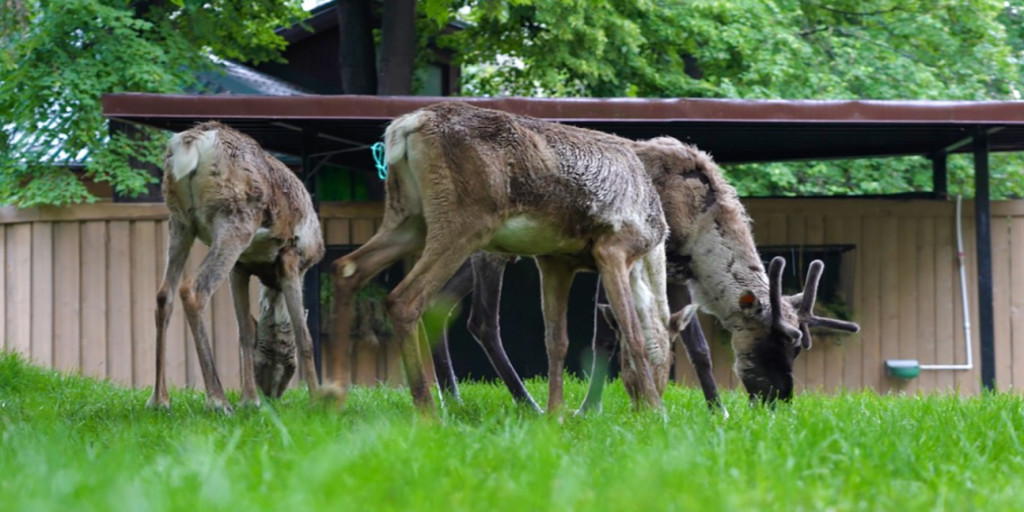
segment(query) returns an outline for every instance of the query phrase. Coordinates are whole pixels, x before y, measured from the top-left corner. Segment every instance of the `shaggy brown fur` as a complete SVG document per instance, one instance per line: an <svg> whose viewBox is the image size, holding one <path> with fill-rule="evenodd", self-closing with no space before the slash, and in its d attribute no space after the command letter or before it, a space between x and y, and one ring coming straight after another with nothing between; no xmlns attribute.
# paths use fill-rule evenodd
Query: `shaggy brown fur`
<svg viewBox="0 0 1024 512"><path fill-rule="evenodd" d="M169 403L165 381L165 334L173 303L172 290L178 286L189 251L196 237L211 248L195 280L187 279L179 290L187 318L193 334L210 406L230 413L230 408L216 372L203 315L211 295L229 274L239 327L243 402L258 404L253 368L254 328L249 311L248 289L250 276L256 275L263 285L278 292L296 332L300 370L312 393L317 387L309 333L303 318L301 283L304 273L323 257L324 249L319 223L310 198L300 180L282 163L261 149L253 139L217 122L207 122L171 137L166 154L163 192L170 214L167 266L164 279L157 296L157 339L156 380L149 406L166 407ZM255 370L282 375L277 362L268 360L265 366ZM264 388L265 393L283 386L286 382Z"/></svg>
<svg viewBox="0 0 1024 512"><path fill-rule="evenodd" d="M346 352L352 318L352 294L388 264L416 253L423 253L413 268L387 299L396 339L402 342L403 359L415 402L423 411L432 411L433 400L427 389L416 341L408 339L426 304L474 251L481 249L499 253L534 256L542 275L542 303L549 360L549 411L561 407L562 365L568 344L565 315L572 275L579 269L598 269L624 336L623 380L635 404L658 405L667 372L652 372L650 356L658 355L657 368L668 362L670 320L665 296L663 239L667 231L658 196L635 154L622 139L605 134L453 102L433 105L394 120L385 133L389 168L385 217L378 233L358 250L335 262L336 339L332 348L334 378L344 382L344 363L338 356Z"/></svg>

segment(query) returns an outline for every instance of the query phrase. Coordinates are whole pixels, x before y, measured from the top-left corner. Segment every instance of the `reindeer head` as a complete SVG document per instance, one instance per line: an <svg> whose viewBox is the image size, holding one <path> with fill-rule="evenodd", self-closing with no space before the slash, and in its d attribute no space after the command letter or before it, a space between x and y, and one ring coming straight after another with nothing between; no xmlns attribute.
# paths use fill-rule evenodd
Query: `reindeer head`
<svg viewBox="0 0 1024 512"><path fill-rule="evenodd" d="M283 294L278 291L262 287L260 299L260 315L256 323L256 345L254 353L254 372L256 383L265 396L272 398L279 398L287 387L296 369L295 351L296 345L294 329L288 313Z"/></svg>
<svg viewBox="0 0 1024 512"><path fill-rule="evenodd" d="M859 326L855 323L813 315L813 310L819 281L824 265L819 259L811 263L803 292L783 297L781 291L781 276L786 262L782 257L776 257L771 261L768 273L769 279L769 310L766 315L753 292L744 293L739 299L740 307L765 320L760 328L739 330L733 333L733 346L736 351L735 369L752 401L773 402L780 399L788 402L793 393L793 363L800 352L811 348L810 327L820 327L849 332L859 332Z"/></svg>

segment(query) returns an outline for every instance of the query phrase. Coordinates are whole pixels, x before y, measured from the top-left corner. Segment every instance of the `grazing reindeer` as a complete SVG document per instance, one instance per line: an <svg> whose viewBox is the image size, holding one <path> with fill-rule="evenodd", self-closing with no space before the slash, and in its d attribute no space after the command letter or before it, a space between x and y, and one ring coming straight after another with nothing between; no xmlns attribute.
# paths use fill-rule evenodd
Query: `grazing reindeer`
<svg viewBox="0 0 1024 512"><path fill-rule="evenodd" d="M194 282L187 278L179 291L196 347L210 406L230 414L231 410L216 371L203 314L211 295L229 274L239 332L243 403L259 404L254 373L259 376L264 393L273 396L283 389L291 375L286 358L272 356L273 349L260 350L254 360L254 328L249 305L249 276L256 275L264 287L261 317L283 320L285 310L295 333L300 371L312 394L318 388L310 336L304 318L302 300L302 279L306 271L323 257L324 249L319 222L309 196L299 179L282 163L261 149L253 139L217 122L206 122L171 137L166 153L163 192L170 213L167 267L157 298L156 379L149 407L169 407L165 373L166 330L173 306L172 290L178 286L190 248L197 237L210 248Z"/></svg>
<svg viewBox="0 0 1024 512"><path fill-rule="evenodd" d="M825 327L854 333L860 328L854 323L813 316L812 309L823 264L819 260L812 263L803 293L783 299L780 286L783 260L773 261L771 280L766 275L754 242L745 210L709 155L668 136L632 143L660 196L670 231L666 246L668 265L667 278L674 309L681 305L682 286L688 287L693 298L734 333L732 342L736 359L734 368L753 400L789 399L793 393L792 364L799 352L810 348L809 327ZM514 371L498 366L503 361L507 362L497 330L497 307L504 262L473 259L474 295L469 328L484 348L516 400L533 404ZM692 322L682 337L709 404L717 404L717 390L711 371L710 354L698 323ZM594 338L595 366L611 358L616 341L599 321ZM445 342L438 344L435 359L441 384L450 391L456 389ZM604 379L593 377L582 410L599 409ZM614 317L604 310L603 318L615 330ZM475 319L472 315L479 310L488 318ZM596 366L593 375L605 374Z"/></svg>
<svg viewBox="0 0 1024 512"><path fill-rule="evenodd" d="M427 387L417 342L410 339L425 305L478 248L502 254L534 256L542 276L542 306L549 363L549 411L561 408L563 362L567 348L566 311L572 277L577 270L597 269L623 333L623 381L635 405L660 406L660 396L668 378L670 330L678 317L671 317L665 295L664 254L665 220L657 195L636 154L620 138L601 133L453 102L436 104L398 118L387 127L385 139L389 171L385 214L379 231L362 247L334 262L336 322L331 375L341 375L350 343L353 294L376 274L397 260L420 253L415 265L387 299L395 337L401 344L403 361L414 401L421 411L433 413L433 399ZM327 391L345 393L341 385L335 381Z"/></svg>

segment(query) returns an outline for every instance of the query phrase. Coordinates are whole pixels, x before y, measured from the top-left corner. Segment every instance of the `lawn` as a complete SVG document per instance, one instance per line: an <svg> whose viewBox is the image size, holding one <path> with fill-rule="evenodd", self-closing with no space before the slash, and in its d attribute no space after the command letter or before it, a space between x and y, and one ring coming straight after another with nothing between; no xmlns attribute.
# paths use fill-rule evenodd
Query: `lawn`
<svg viewBox="0 0 1024 512"><path fill-rule="evenodd" d="M146 390L121 389L107 383L40 370L13 356L0 354L0 510L250 511L375 510L560 510L1024 510L1024 457L1020 437L1024 431L1024 399L1008 393L969 398L945 396L878 396L869 392L832 396L805 394L774 410L748 407L741 393L725 393L731 417L709 414L698 391L671 386L666 395L666 414L631 412L620 382L610 384L602 414L585 418L548 419L515 407L504 388L490 382L464 385L464 405L449 403L436 424L416 419L406 390L356 388L341 412L310 403L305 394L292 390L279 402L225 417L204 410L202 393L185 389L173 393L170 413L145 410ZM579 404L584 390L583 382L568 380L567 403ZM543 400L544 381L529 381L528 388Z"/></svg>

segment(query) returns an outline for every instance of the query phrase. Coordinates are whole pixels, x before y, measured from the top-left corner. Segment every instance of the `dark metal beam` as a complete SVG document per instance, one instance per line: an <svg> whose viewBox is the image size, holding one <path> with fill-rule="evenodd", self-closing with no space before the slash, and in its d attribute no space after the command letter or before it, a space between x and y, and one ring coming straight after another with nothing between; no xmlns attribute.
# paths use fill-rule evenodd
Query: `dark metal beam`
<svg viewBox="0 0 1024 512"><path fill-rule="evenodd" d="M321 364L321 344L320 327L321 310L320 291L321 283L319 265L314 265L305 274L303 287L304 305L307 312L307 323L312 340L316 370L321 379L323 375ZM319 216L319 202L316 192L316 177L315 168L312 156L316 148L316 133L312 131L304 131L302 135L302 177L304 184L312 199L314 210Z"/></svg>
<svg viewBox="0 0 1024 512"><path fill-rule="evenodd" d="M933 192L936 196L945 198L948 194L948 177L947 154L944 152L939 152L931 157L932 162L933 184Z"/></svg>
<svg viewBox="0 0 1024 512"><path fill-rule="evenodd" d="M976 130L973 144L975 171L975 206L978 285L978 330L980 345L982 386L989 391L995 391L994 306L992 271L992 254L990 218L989 158L988 131L978 126Z"/></svg>

